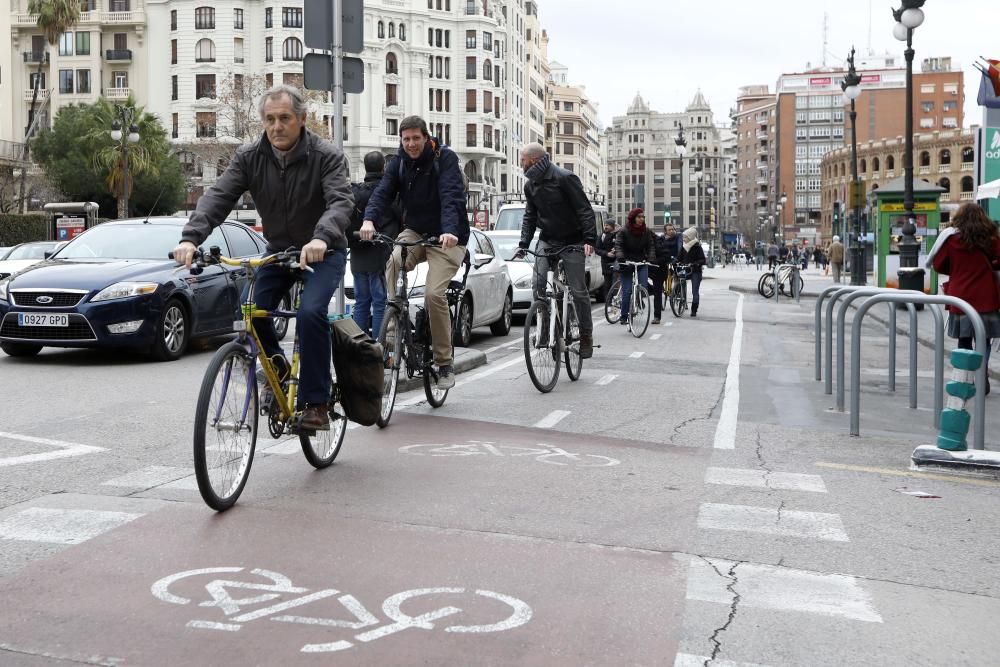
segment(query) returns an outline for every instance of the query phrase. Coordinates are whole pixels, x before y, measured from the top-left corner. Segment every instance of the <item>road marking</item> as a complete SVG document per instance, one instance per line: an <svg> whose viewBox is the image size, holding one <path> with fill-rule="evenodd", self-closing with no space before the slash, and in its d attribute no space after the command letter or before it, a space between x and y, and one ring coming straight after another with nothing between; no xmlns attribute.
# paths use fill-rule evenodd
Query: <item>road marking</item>
<svg viewBox="0 0 1000 667"><path fill-rule="evenodd" d="M3 467L78 456L105 451L105 448L86 445L75 443L4 432L0 432L0 439L7 439L59 448L55 451L40 453L0 458L0 467Z"/></svg>
<svg viewBox="0 0 1000 667"><path fill-rule="evenodd" d="M743 314L744 296L740 293L735 315L736 321L730 358L725 385L724 396L721 413L714 440L714 447L720 449L735 449L735 444L740 394L739 382L741 353L743 329Z"/></svg>
<svg viewBox="0 0 1000 667"><path fill-rule="evenodd" d="M509 341L505 343L489 348L483 351L483 354L488 355L492 353L502 349L516 347L520 347L524 342L519 340L517 341Z"/></svg>
<svg viewBox="0 0 1000 667"><path fill-rule="evenodd" d="M53 509L32 507L21 511L0 522L0 538L12 540L61 544L79 544L142 516L135 513L73 509Z"/></svg>
<svg viewBox="0 0 1000 667"><path fill-rule="evenodd" d="M811 613L873 623L882 623L882 618L873 607L871 597L856 578L843 575L814 573L800 570L748 563L736 564L730 561L692 557L688 573L687 599L729 605L734 596L728 587L741 597L739 605L754 608ZM735 580L718 574L728 572L735 566Z"/></svg>
<svg viewBox="0 0 1000 667"><path fill-rule="evenodd" d="M703 503L700 508L698 518L698 527L704 529L724 530L816 539L827 541L846 542L850 541L844 529L840 516L835 514L794 511L738 505Z"/></svg>
<svg viewBox="0 0 1000 667"><path fill-rule="evenodd" d="M100 485L108 486L149 489L191 475L191 470L177 467L157 466L150 466L104 482Z"/></svg>
<svg viewBox="0 0 1000 667"><path fill-rule="evenodd" d="M826 493L826 487L821 477L817 475L777 472L769 472L758 469L738 469L710 467L706 471L705 482L709 484L725 485L780 490Z"/></svg>
<svg viewBox="0 0 1000 667"><path fill-rule="evenodd" d="M614 374L610 374L602 377L594 383L601 386L608 385L615 380L618 376Z"/></svg>
<svg viewBox="0 0 1000 667"><path fill-rule="evenodd" d="M637 351L630 354L630 358L637 359L641 358L644 354L645 353L641 351Z"/></svg>
<svg viewBox="0 0 1000 667"><path fill-rule="evenodd" d="M833 463L818 462L813 465L818 467L846 471L863 472L896 476L943 481L976 486L993 487L1000 487L1000 480L975 479L963 477L886 468L872 467Z"/></svg>
<svg viewBox="0 0 1000 667"><path fill-rule="evenodd" d="M489 367L487 370L479 372L469 377L456 382L456 388L463 386L494 374L509 367L520 363L524 364L524 359L523 355L518 355L514 358L494 367ZM394 407L399 408L413 406L427 401L421 390L420 394L404 401L397 401Z"/></svg>
<svg viewBox="0 0 1000 667"><path fill-rule="evenodd" d="M710 661L713 667L768 667L759 663L749 663L726 660L713 659L708 656L698 656L689 654L677 653L673 667L702 667Z"/></svg>
<svg viewBox="0 0 1000 667"><path fill-rule="evenodd" d="M196 620L192 620L187 623L187 627L199 629L208 629L234 632L239 631L242 626L239 624L230 624L213 622Z"/></svg>
<svg viewBox="0 0 1000 667"><path fill-rule="evenodd" d="M660 339L662 336L662 334L654 334L651 336L651 340L655 341Z"/></svg>
<svg viewBox="0 0 1000 667"><path fill-rule="evenodd" d="M533 425L536 428L552 428L571 413L570 411L559 410L555 410Z"/></svg>

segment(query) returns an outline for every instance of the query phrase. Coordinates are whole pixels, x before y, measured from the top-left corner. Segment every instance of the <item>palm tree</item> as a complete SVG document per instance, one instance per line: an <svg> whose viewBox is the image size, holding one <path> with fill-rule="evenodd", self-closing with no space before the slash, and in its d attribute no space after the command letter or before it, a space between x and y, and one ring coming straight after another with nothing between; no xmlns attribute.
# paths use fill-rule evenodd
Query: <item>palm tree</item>
<svg viewBox="0 0 1000 667"><path fill-rule="evenodd" d="M49 45L54 47L58 42L61 35L67 31L79 21L81 12L81 0L30 0L28 6L29 14L38 14L37 26L42 29ZM34 117L43 67L45 59L43 54L39 59L38 70L36 74L32 97L29 109L29 119ZM23 151L23 161L28 162L30 137L27 132L30 128L30 122L26 133ZM25 193L25 186L27 169L23 169L20 186L20 197L22 202L26 202Z"/></svg>
<svg viewBox="0 0 1000 667"><path fill-rule="evenodd" d="M153 116L145 112L143 107L136 105L131 96L124 104L138 129L139 141L131 145L128 140L129 128L126 123L121 129L123 135L119 141L111 139L109 131L115 121L121 122L117 108L102 96L94 104L95 128L86 139L99 146L94 155L94 165L99 173L107 172L106 183L118 202L118 218L126 218L129 214L126 205L126 197L132 193L136 176L146 172L158 177L158 167L154 156L165 151L163 132Z"/></svg>

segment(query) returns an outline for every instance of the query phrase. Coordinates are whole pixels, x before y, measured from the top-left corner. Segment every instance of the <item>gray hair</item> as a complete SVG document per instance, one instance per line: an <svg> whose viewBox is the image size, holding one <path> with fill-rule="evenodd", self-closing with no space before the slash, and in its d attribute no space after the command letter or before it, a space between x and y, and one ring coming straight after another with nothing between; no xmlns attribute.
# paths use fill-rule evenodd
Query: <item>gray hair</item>
<svg viewBox="0 0 1000 667"><path fill-rule="evenodd" d="M272 87L263 93L258 103L258 111L262 120L264 117L264 106L269 99L276 98L287 95L292 104L293 112L297 118L301 118L305 117L308 110L306 100L302 92L299 88L285 84Z"/></svg>
<svg viewBox="0 0 1000 667"><path fill-rule="evenodd" d="M521 153L526 157L530 159L540 158L546 155L546 150L540 143L530 143L521 148Z"/></svg>

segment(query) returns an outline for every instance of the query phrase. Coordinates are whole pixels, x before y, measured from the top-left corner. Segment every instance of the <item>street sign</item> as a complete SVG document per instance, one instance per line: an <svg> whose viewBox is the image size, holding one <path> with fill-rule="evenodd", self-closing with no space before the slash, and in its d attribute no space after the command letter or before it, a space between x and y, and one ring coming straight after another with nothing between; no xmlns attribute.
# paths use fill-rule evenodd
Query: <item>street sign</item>
<svg viewBox="0 0 1000 667"><path fill-rule="evenodd" d="M305 88L313 90L332 90L334 81L332 64L329 55L316 53L305 54L303 65ZM364 92L364 69L363 62L360 58L347 57L343 59L343 78L344 94L358 94Z"/></svg>
<svg viewBox="0 0 1000 667"><path fill-rule="evenodd" d="M865 204L865 186L863 182L859 181L853 181L849 182L849 190L848 199L849 203L852 208L863 208Z"/></svg>
<svg viewBox="0 0 1000 667"><path fill-rule="evenodd" d="M307 47L315 49L329 50L333 42L333 0L304 0L304 40ZM364 47L363 26L364 4L363 0L340 0L342 24L342 48L345 53L361 53Z"/></svg>

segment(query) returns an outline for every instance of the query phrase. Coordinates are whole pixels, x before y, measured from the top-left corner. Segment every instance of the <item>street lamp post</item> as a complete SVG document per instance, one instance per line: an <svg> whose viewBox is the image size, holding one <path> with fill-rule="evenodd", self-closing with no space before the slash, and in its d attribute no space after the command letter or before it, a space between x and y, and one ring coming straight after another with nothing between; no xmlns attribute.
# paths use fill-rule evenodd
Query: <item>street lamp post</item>
<svg viewBox="0 0 1000 667"><path fill-rule="evenodd" d="M776 239L780 238L783 244L784 242L784 229L782 212L787 202L787 196L784 190L781 195L777 200L775 208L776 212L777 228L775 235Z"/></svg>
<svg viewBox="0 0 1000 667"><path fill-rule="evenodd" d="M122 184L119 198L118 217L123 219L129 215L129 196L131 188L129 165L129 145L137 143L140 139L137 126L135 122L135 108L130 106L116 105L114 118L110 135L115 142L119 142L122 153ZM127 136L123 132L123 127L128 129Z"/></svg>
<svg viewBox="0 0 1000 667"><path fill-rule="evenodd" d="M681 160L681 178L682 186L684 185L684 180L683 176L684 172L684 157L687 151L687 143L684 134L683 124L679 122L679 131L675 141L676 151ZM684 200L687 188L682 187L681 208L681 232L686 227L687 213Z"/></svg>
<svg viewBox="0 0 1000 667"><path fill-rule="evenodd" d="M696 203L695 226L699 233L700 239L702 236L703 223L701 218L702 194L702 183L704 176L704 174L700 166L696 166L695 171L696 194L695 192Z"/></svg>
<svg viewBox="0 0 1000 667"><path fill-rule="evenodd" d="M923 289L923 269L918 267L919 245L916 239L916 229L914 211L913 172L913 67L914 51L912 45L913 32L924 22L924 14L921 8L926 0L902 0L902 6L892 12L897 22L892 33L898 40L906 42L907 48L904 53L906 62L906 100L905 123L904 178L904 196L905 222L902 228L902 238L899 245L899 289Z"/></svg>
<svg viewBox="0 0 1000 667"><path fill-rule="evenodd" d="M717 225L713 215L713 200L715 192L715 187L710 181L705 190L707 197L706 207L708 211L709 232L712 239L712 244L711 251L714 257L715 253L719 251L720 246L717 233Z"/></svg>
<svg viewBox="0 0 1000 667"><path fill-rule="evenodd" d="M850 117L852 132L852 180L849 195L853 221L852 228L852 236L850 244L851 260L851 285L866 285L866 273L864 264L860 225L861 219L860 185L858 167L856 116L856 101L861 91L860 87L861 79L855 68L854 56L855 52L853 47L848 60L848 72L841 83L845 98L850 100Z"/></svg>

